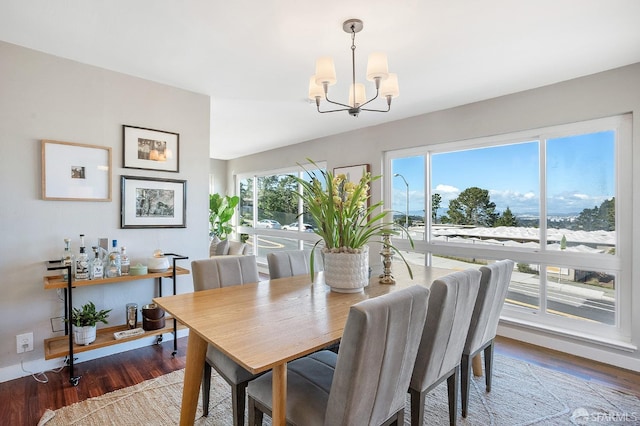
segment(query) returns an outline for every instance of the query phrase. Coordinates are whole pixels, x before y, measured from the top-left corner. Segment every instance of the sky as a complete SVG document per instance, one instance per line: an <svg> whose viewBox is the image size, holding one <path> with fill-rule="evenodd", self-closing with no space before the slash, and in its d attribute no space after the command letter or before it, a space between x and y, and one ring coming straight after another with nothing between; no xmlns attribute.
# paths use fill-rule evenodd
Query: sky
<svg viewBox="0 0 640 426"><path fill-rule="evenodd" d="M450 200L455 198L467 188L475 186L489 191L490 198L496 205L496 210L502 213L508 206L514 214L539 215L540 177L540 144L536 141L443 153L433 153L432 158L432 192L441 194L442 200L440 214L445 214ZM558 138L548 140L546 146L547 165L546 169L548 214L577 214L586 208L592 208L615 195L615 152L615 131L605 131L596 133ZM425 168L423 155L392 160L393 173L401 174L409 185L409 210L411 214L421 214L424 208ZM393 177L393 210L405 213L407 187L401 177Z"/></svg>

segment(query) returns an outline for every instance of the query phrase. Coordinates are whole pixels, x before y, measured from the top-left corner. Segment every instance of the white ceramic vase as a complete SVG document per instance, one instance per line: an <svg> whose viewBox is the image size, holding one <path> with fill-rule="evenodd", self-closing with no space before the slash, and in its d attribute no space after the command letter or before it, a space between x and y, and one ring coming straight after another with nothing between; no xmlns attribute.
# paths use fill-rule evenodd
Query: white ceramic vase
<svg viewBox="0 0 640 426"><path fill-rule="evenodd" d="M341 252L335 253L323 250L324 264L324 275L325 283L330 287L332 291L343 293L354 293L362 291L369 283L369 247L365 245L359 252L355 253Z"/></svg>
<svg viewBox="0 0 640 426"><path fill-rule="evenodd" d="M78 345L88 345L96 340L96 326L85 326L79 327L73 326L74 338L74 342Z"/></svg>

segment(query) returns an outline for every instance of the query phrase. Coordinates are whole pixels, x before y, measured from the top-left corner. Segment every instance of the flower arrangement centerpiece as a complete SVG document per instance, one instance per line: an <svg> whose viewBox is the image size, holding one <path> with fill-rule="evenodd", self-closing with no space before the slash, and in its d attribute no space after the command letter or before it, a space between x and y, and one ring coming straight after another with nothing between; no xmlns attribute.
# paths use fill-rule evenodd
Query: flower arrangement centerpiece
<svg viewBox="0 0 640 426"><path fill-rule="evenodd" d="M389 211L378 212L382 205L382 201L373 204L369 203L370 183L381 178L363 170L362 178L355 182L349 181L344 174L335 175L331 172L316 167L316 171L307 171L311 181L295 176L292 177L303 187L303 192L295 192L306 204L307 212L315 222L316 226L314 232L322 238L315 245L311 253L310 268L312 279L314 278L314 261L315 249L321 242L325 243L322 249L324 261L325 281L333 290L341 292L359 292L369 283L368 244L375 237L380 237L386 234L398 235L399 232L395 230L384 220ZM408 269L412 277L411 269L402 254L398 252ZM317 166L312 160L307 159L312 165Z"/></svg>

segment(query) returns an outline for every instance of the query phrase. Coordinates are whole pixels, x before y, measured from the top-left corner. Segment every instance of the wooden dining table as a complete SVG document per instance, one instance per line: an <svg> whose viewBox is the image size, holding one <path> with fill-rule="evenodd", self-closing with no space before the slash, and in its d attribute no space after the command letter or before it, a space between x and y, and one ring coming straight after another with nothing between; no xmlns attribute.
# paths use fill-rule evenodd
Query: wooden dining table
<svg viewBox="0 0 640 426"><path fill-rule="evenodd" d="M412 265L413 280L403 264L394 265L396 284L380 284L377 276L372 277L369 284L362 292L349 294L333 292L324 282L322 273L317 274L314 282L308 274L254 283L157 298L152 300L189 329L180 425L194 424L207 347L210 343L253 374L272 370L273 380L272 422L274 426L285 425L286 407L287 363L337 342L341 339L350 307L358 302L414 285L429 286L436 279L453 271L448 269Z"/></svg>

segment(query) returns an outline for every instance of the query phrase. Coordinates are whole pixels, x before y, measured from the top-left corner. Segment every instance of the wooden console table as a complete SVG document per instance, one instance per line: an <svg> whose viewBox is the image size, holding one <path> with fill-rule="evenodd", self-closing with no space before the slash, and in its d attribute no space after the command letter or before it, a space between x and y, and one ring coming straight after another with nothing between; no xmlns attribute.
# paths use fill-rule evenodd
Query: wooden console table
<svg viewBox="0 0 640 426"><path fill-rule="evenodd" d="M68 356L69 374L69 382L76 387L81 377L74 374L74 354L88 351L151 336L157 336L157 343L161 343L163 333L173 332L174 336L174 349L172 356L177 353L177 333L178 325L175 318L166 318L170 320L164 328L156 330L146 331L142 334L118 340L114 338L113 333L128 329L126 324L98 329L95 341L89 345L76 345L73 341L73 334L66 320L71 318L73 309L72 298L74 288L81 287L151 279L157 279L158 293L162 297L162 278L168 278L173 280L173 295L176 295L176 276L190 274L188 269L176 266L176 261L189 259L187 257L167 252L165 256L172 256L173 266L164 272L152 273L141 275L131 275L109 278L104 278L93 280L73 280L70 266L61 266L59 261L48 261L47 270L51 271L67 269L67 281L62 275L44 276L44 289L64 289L65 315L65 335L46 339L44 341L45 360Z"/></svg>

